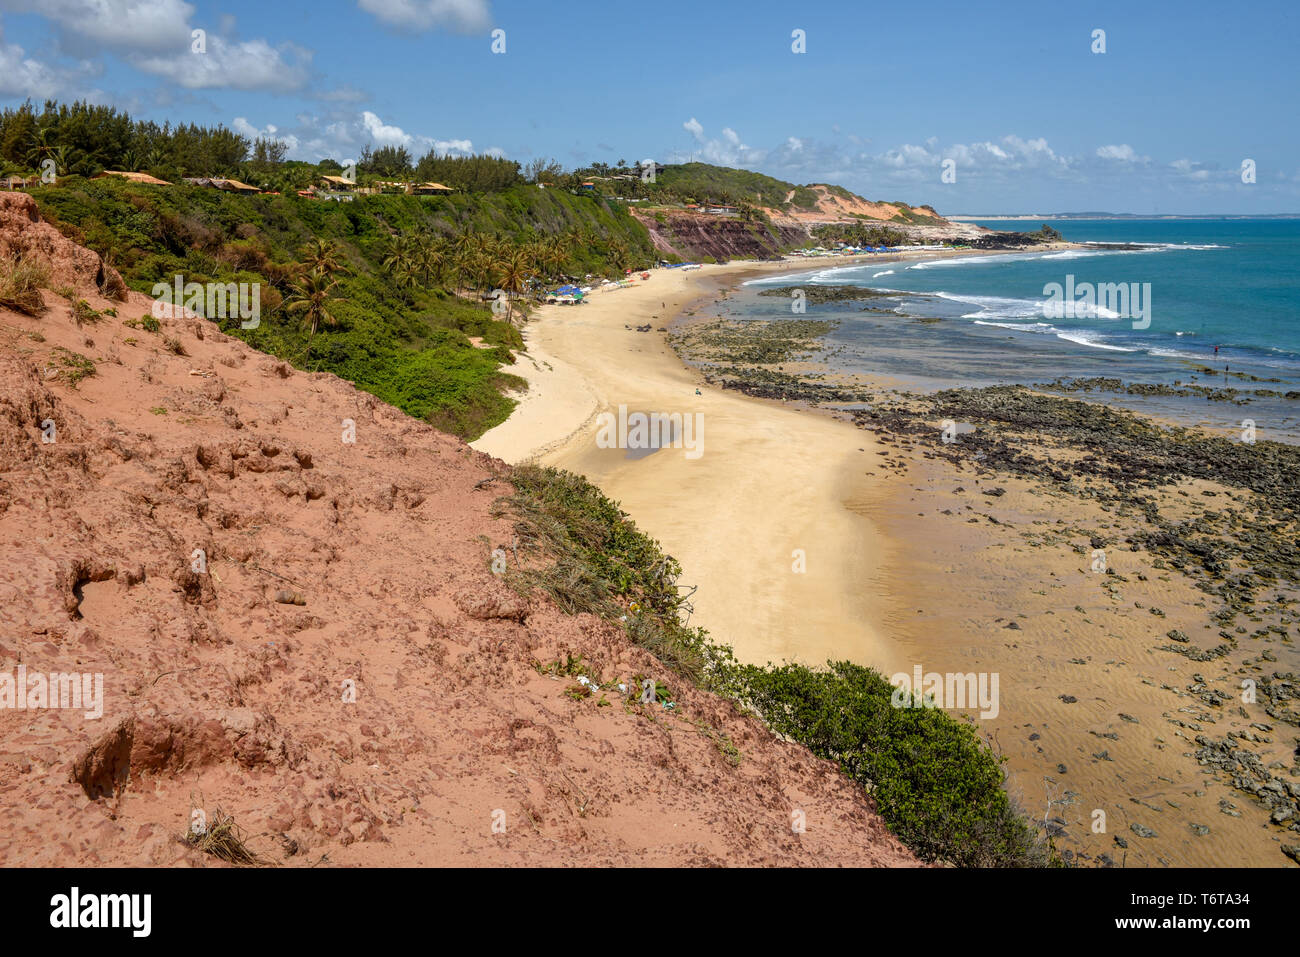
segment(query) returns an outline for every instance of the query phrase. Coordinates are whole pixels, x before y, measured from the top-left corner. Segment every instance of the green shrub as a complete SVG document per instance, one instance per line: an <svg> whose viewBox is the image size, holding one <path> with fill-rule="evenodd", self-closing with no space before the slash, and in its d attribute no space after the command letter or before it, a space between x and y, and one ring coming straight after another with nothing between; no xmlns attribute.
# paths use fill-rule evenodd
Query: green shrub
<svg viewBox="0 0 1300 957"><path fill-rule="evenodd" d="M941 860L965 866L1040 866L1051 862L1029 823L1007 797L1001 763L969 727L940 710L892 707L893 686L874 670L846 662L830 663L822 670L796 664L756 666L738 664L730 648L713 643L704 630L681 624L690 609L689 596L678 583L681 567L592 484L578 475L526 465L512 470L514 494L500 502L502 511L513 515L525 567L508 570L507 581L522 591L540 587L568 612L589 612L620 623L631 639L687 678L756 712L776 733L804 744L814 753L831 760L870 792L882 817L893 832L923 860Z"/></svg>
<svg viewBox="0 0 1300 957"><path fill-rule="evenodd" d="M736 667L728 675L727 692L752 706L776 732L801 742L819 756L835 761L847 775L867 787L889 828L923 860L942 860L963 866L987 867L1046 863L1046 859L1027 820L1012 805L1003 787L1004 776L998 759L982 743L972 728L938 709L893 706L894 687L876 671L843 660L815 670L798 664Z"/></svg>

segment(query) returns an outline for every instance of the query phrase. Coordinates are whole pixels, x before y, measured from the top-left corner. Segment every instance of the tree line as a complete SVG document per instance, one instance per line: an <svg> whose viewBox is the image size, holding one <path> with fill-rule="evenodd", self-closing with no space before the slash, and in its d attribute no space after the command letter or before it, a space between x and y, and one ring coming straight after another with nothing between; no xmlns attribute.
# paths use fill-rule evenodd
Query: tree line
<svg viewBox="0 0 1300 957"><path fill-rule="evenodd" d="M327 159L315 164L287 160L288 144L272 138L250 138L223 125L173 124L136 120L116 108L79 101L69 104L48 100L39 108L30 101L0 112L0 175L30 176L42 172L52 160L54 174L92 176L106 169L148 173L173 183L185 177L228 177L247 181L261 188L282 191L305 188L322 172L340 172L345 168L337 160ZM465 192L503 191L526 181L517 162L491 155L448 156L432 150L415 162L405 146L366 147L357 160L357 170L362 177L440 183Z"/></svg>
<svg viewBox="0 0 1300 957"><path fill-rule="evenodd" d="M21 175L43 171L46 160L53 160L56 175L93 175L106 168L149 173L168 180L188 176L232 175L250 157L251 139L222 126L204 126L135 120L115 108L78 101L67 105L48 100L40 110L30 102L0 112L0 163L5 174ZM260 147L262 160L283 159L282 149L263 142Z"/></svg>

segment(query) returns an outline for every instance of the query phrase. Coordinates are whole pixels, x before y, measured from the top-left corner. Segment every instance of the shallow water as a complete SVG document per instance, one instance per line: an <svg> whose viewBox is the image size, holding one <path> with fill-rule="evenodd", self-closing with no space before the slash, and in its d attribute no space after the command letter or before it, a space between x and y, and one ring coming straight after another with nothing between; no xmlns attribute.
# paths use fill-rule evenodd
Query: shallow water
<svg viewBox="0 0 1300 957"><path fill-rule="evenodd" d="M1300 220L1127 220L1056 222L1067 240L1146 244L1138 251L1085 250L868 263L753 280L726 303L726 314L734 318L791 318L791 301L757 295L764 288L806 285L859 285L899 291L898 299L813 304L797 318L840 320L839 328L825 338L832 368L889 375L912 389L1048 383L1059 378L1112 377L1134 385L1231 387L1248 393L1249 402L1211 401L1202 396L1145 396L1101 392L1069 394L1238 435L1246 418L1254 421L1258 438L1300 442L1300 400L1282 397L1300 387ZM1143 307L1123 319L1104 306L1049 316L1043 313L1049 284L1115 283L1138 289Z"/></svg>

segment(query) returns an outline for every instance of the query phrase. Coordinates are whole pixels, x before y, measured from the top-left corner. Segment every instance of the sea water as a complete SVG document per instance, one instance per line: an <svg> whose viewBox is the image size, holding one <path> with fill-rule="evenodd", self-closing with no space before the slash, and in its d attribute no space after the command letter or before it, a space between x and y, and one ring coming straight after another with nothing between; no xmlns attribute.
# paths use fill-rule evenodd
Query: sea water
<svg viewBox="0 0 1300 957"><path fill-rule="evenodd" d="M839 320L826 341L834 367L884 375L918 389L1015 383L1038 386L1062 378L1104 376L1126 383L1239 389L1237 401L1210 401L1203 397L1140 396L1109 392L1073 393L1081 398L1111 403L1191 425L1237 432L1246 417L1256 422L1258 438L1300 441L1300 220L1210 219L1068 220L1052 223L1069 241L1122 244L1138 248L1030 252L885 262L883 254L863 263L754 279L728 304L734 318L795 318ZM1052 285L1117 284L1149 290L1144 319L1124 317L1105 307L1046 312ZM853 285L903 293L897 298L808 304L796 315L788 299L758 296L763 287ZM986 222L993 229L1036 229L1038 224Z"/></svg>

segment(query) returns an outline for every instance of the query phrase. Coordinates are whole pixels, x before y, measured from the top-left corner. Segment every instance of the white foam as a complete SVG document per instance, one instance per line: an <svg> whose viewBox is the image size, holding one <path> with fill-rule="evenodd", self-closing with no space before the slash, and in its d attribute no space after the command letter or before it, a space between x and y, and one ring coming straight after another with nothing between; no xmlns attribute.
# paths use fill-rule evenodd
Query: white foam
<svg viewBox="0 0 1300 957"><path fill-rule="evenodd" d="M1126 348L1106 343L1095 338L1097 334L1082 330L1057 331L1057 337L1061 339L1090 347L1111 351L1130 352L1141 351L1135 348Z"/></svg>
<svg viewBox="0 0 1300 957"><path fill-rule="evenodd" d="M1045 322L1000 322L977 319L974 324L1009 329L1029 334L1052 335L1060 339L1089 347L1110 351L1131 352L1139 351L1138 349L1121 347L1102 341L1099 334L1085 330L1064 330Z"/></svg>
<svg viewBox="0 0 1300 957"><path fill-rule="evenodd" d="M961 318L1028 318L1041 315L1041 301L1034 300L963 294L953 294L940 291L929 294L951 301L974 305L980 307L980 312L967 314Z"/></svg>

